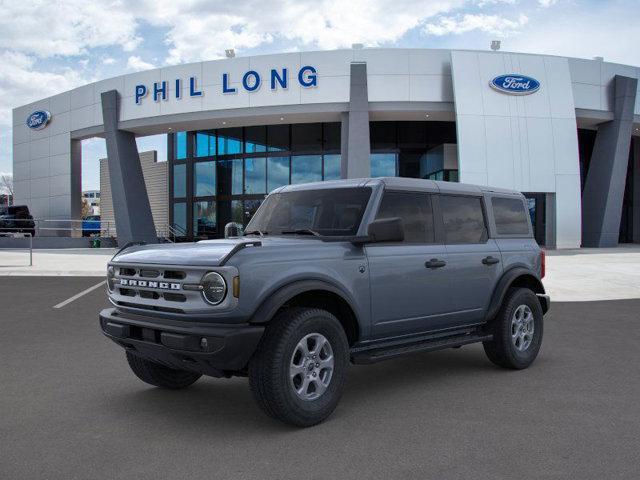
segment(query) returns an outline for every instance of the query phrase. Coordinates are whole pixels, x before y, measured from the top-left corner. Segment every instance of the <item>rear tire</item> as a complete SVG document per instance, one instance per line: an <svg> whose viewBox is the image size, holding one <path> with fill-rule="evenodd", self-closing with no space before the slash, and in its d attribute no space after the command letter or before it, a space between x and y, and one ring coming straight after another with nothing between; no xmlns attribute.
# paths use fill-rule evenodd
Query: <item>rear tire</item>
<svg viewBox="0 0 640 480"><path fill-rule="evenodd" d="M312 308L290 308L281 312L270 322L260 343L249 364L249 379L251 390L258 404L267 415L288 424L300 427L308 427L320 423L333 412L343 392L349 357L349 345L343 328L335 316L324 310Z"/></svg>
<svg viewBox="0 0 640 480"><path fill-rule="evenodd" d="M543 332L543 312L537 297L534 292L526 288L510 288L506 294L499 312L490 325L490 331L493 335L493 339L483 343L484 350L490 361L499 366L512 369L523 369L528 367L538 355L542 340Z"/></svg>
<svg viewBox="0 0 640 480"><path fill-rule="evenodd" d="M172 369L151 361L142 358L128 351L126 351L126 358L131 369L137 377L146 383L158 387L170 389L180 389L188 387L198 380L202 375L194 372Z"/></svg>

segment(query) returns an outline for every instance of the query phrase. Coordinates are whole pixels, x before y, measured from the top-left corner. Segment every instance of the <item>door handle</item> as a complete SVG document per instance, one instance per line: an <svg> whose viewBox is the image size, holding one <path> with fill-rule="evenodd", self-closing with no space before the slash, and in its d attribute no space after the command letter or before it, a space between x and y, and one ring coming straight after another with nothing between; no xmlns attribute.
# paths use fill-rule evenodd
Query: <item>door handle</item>
<svg viewBox="0 0 640 480"><path fill-rule="evenodd" d="M490 256L488 256L482 259L482 263L486 265L490 265L494 264L499 263L500 260L497 258Z"/></svg>
<svg viewBox="0 0 640 480"><path fill-rule="evenodd" d="M425 267L428 268L440 268L445 266L446 262L445 261L434 258L433 258L426 262L425 263Z"/></svg>

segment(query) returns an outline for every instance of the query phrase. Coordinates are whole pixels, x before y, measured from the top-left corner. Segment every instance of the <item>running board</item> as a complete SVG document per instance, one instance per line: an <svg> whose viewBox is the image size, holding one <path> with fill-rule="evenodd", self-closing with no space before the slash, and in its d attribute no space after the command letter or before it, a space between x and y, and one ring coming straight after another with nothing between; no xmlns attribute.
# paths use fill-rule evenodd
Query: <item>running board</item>
<svg viewBox="0 0 640 480"><path fill-rule="evenodd" d="M472 333L420 341L408 344L376 348L365 350L352 350L351 355L351 359L354 364L370 364L389 359L420 352L429 352L449 348L457 347L473 343L488 341L492 339L492 335Z"/></svg>

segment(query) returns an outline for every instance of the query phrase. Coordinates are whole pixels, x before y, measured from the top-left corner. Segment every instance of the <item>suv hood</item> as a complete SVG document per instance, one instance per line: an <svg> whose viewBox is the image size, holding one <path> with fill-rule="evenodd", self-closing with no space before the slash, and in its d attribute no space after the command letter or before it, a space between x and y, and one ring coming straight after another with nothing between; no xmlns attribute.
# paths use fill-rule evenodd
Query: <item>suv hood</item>
<svg viewBox="0 0 640 480"><path fill-rule="evenodd" d="M321 240L313 238L287 237L250 237L231 239L208 240L191 243L141 245L129 247L115 256L111 261L126 264L146 264L196 266L218 266L224 257L230 253L236 245L243 243L260 241L263 246L288 245L307 245L311 242L320 242Z"/></svg>

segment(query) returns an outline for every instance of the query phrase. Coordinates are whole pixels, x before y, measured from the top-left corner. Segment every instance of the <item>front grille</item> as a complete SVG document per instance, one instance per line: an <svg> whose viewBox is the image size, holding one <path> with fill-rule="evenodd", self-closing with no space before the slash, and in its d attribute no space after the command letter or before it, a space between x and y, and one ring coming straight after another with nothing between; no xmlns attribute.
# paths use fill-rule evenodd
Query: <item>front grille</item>
<svg viewBox="0 0 640 480"><path fill-rule="evenodd" d="M186 276L185 272L181 271L170 270L166 270L163 275L165 279L173 279L180 280L185 278Z"/></svg>
<svg viewBox="0 0 640 480"><path fill-rule="evenodd" d="M154 291L140 290L139 293L140 297L150 299L159 299L160 297L159 293Z"/></svg>
<svg viewBox="0 0 640 480"><path fill-rule="evenodd" d="M182 294L172 293L167 292L162 294L165 300L175 302L186 302L186 296Z"/></svg>
<svg viewBox="0 0 640 480"><path fill-rule="evenodd" d="M140 276L146 278L155 278L159 277L162 273L158 270L142 269L140 271Z"/></svg>
<svg viewBox="0 0 640 480"><path fill-rule="evenodd" d="M211 267L199 266L180 267L176 266L164 266L152 264L141 265L131 264L119 264L115 262L115 275L112 280L113 288L110 294L111 301L118 306L134 308L141 310L164 312L180 314L202 314L211 310L211 306L205 302L201 290L190 288L185 288L184 285L199 285L204 275L211 270ZM230 289L233 279L237 274L237 268L230 266L215 268L223 275ZM217 308L229 308L237 304L237 300L230 292L222 304Z"/></svg>
<svg viewBox="0 0 640 480"><path fill-rule="evenodd" d="M116 304L120 306L142 309L157 311L171 313L185 314L184 310L176 308L165 307L156 305L145 305L129 302L117 301Z"/></svg>

